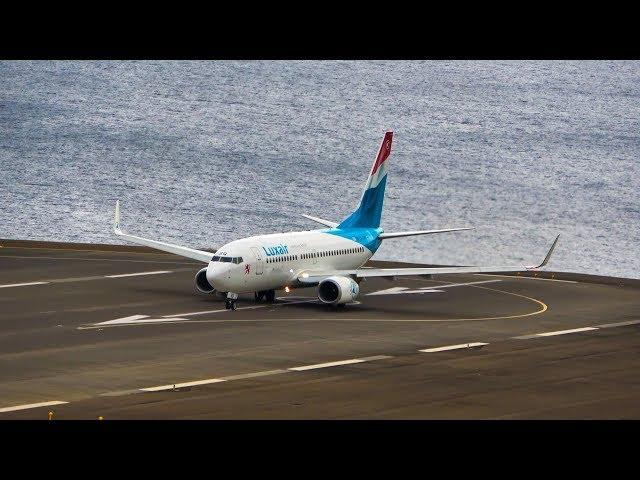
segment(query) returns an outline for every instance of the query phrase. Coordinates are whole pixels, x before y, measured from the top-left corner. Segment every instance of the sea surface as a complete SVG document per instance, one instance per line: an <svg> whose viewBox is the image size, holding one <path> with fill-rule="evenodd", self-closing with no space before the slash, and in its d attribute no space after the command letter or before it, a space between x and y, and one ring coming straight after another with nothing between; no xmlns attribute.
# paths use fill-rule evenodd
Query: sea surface
<svg viewBox="0 0 640 480"><path fill-rule="evenodd" d="M122 227L132 233L196 247L215 247L242 236L321 227L299 216L304 213L339 221L355 208L384 131L395 131L382 225L388 231L474 226L473 231L387 240L374 258L461 265L538 263L558 233L562 235L549 269L640 278L640 61L197 61L1 61L0 66L0 238L109 243L122 243L111 234L114 202L122 201Z"/></svg>

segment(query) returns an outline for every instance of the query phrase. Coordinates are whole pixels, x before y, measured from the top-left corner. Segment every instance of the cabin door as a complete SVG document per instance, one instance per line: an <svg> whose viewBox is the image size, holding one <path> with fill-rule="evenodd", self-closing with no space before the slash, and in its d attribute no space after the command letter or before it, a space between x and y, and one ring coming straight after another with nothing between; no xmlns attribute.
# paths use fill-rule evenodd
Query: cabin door
<svg viewBox="0 0 640 480"><path fill-rule="evenodd" d="M255 273L257 275L262 275L263 273L263 257L258 247L251 247L251 250L256 260L256 264Z"/></svg>

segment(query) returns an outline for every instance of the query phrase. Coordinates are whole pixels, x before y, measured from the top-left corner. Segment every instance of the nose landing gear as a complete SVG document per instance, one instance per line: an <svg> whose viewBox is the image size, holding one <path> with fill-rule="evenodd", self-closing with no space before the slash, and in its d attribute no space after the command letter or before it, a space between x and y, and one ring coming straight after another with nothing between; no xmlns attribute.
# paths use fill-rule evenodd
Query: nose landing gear
<svg viewBox="0 0 640 480"><path fill-rule="evenodd" d="M237 303L238 295L234 293L228 291L227 296L225 303L225 308L228 310L236 310L237 307Z"/></svg>

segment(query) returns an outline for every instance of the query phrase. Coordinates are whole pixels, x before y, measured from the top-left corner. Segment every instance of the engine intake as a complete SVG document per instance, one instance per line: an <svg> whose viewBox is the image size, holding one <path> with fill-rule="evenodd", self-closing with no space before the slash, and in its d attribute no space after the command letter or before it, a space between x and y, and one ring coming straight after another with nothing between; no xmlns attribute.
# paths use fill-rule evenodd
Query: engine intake
<svg viewBox="0 0 640 480"><path fill-rule="evenodd" d="M359 293L359 285L353 280L351 278L339 276L333 276L325 279L319 283L318 292L318 297L321 302L334 305L347 303L355 300Z"/></svg>
<svg viewBox="0 0 640 480"><path fill-rule="evenodd" d="M206 277L207 268L205 267L198 272L195 277L195 284L198 291L209 294L215 292L215 288L210 284Z"/></svg>

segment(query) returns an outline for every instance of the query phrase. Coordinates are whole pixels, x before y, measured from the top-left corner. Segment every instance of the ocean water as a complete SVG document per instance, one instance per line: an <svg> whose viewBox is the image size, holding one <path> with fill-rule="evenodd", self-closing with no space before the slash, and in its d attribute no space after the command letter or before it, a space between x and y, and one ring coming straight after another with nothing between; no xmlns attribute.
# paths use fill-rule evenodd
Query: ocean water
<svg viewBox="0 0 640 480"><path fill-rule="evenodd" d="M389 61L223 61L137 62L1 61L0 66L0 237L83 242L121 243L110 234L115 199L121 199L123 228L136 234L197 247L212 247L248 235L321 227L299 216L302 212L338 221L354 209L380 141L387 128L395 131L382 225L387 231L472 226L472 231L386 241L374 258L445 264L515 264L540 262L557 233L562 233L550 269L640 278L640 62L570 61Z"/></svg>

